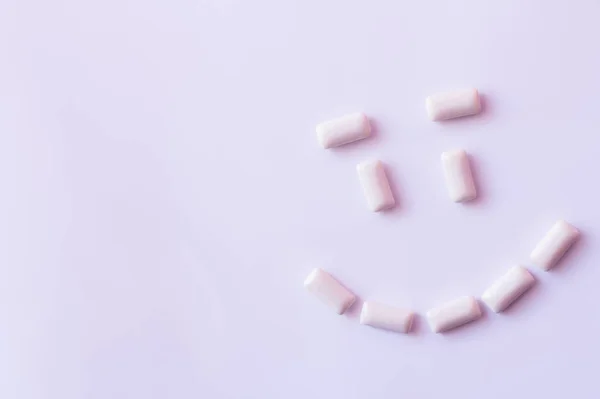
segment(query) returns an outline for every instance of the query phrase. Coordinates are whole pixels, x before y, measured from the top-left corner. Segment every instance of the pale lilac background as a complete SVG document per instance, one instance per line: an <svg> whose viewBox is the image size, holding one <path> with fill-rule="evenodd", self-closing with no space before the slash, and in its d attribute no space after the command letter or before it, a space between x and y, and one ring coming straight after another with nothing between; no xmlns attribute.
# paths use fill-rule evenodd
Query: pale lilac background
<svg viewBox="0 0 600 399"><path fill-rule="evenodd" d="M358 0L5 0L0 3L0 250L0 397L9 399L366 398L597 398L600 345L598 234L600 227L599 152L600 138L600 51L598 47L600 2L591 1ZM506 314L493 316L444 336L430 334L422 318L408 337L359 326L356 306L349 316L337 316L305 292L301 282L315 265L330 271L362 297L410 306L419 312L463 294L477 295L513 264L526 262L531 249L557 218L566 218L582 230L584 238L553 273L537 273L541 284ZM476 86L486 96L484 115L441 125L426 120L423 98L438 90ZM377 129L377 137L336 151L324 151L317 146L313 127L321 120L358 110L369 113ZM441 151L462 146L472 153L481 199L464 207L448 201L438 160ZM369 213L355 174L355 163L376 156L387 163L400 207L388 214Z"/></svg>

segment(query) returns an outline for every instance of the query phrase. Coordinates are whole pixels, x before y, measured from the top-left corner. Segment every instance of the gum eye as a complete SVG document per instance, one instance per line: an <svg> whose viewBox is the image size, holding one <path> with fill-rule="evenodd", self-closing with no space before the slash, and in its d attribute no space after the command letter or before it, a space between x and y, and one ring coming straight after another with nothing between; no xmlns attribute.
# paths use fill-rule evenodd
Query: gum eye
<svg viewBox="0 0 600 399"><path fill-rule="evenodd" d="M392 208L395 204L395 200L392 193L386 174L384 164L380 161L366 161L357 165L357 173L365 195L369 209L376 212Z"/></svg>
<svg viewBox="0 0 600 399"><path fill-rule="evenodd" d="M475 184L473 178L467 153L463 149L444 152L441 157L444 174L449 195L451 200L455 202L465 202L475 199L477 195Z"/></svg>

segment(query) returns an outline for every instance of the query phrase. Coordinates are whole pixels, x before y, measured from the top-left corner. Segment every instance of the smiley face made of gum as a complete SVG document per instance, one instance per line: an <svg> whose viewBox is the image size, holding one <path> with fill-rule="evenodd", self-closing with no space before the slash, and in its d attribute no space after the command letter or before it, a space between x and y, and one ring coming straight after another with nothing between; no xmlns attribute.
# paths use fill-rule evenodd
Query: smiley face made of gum
<svg viewBox="0 0 600 399"><path fill-rule="evenodd" d="M491 310L497 313L507 308L535 284L536 280L524 266L513 266L481 295L481 299ZM372 131L368 117L362 113L354 113L321 123L316 128L318 142L326 149L369 138ZM450 199L455 202L466 202L476 198L477 192L470 166L468 155L463 149L445 151L441 157L443 171ZM378 160L368 160L357 165L357 172L369 210L376 212L384 211L395 206L395 201L383 163ZM426 101L426 107L430 120L437 121L473 115L482 111L477 89L467 89L431 95ZM544 271L550 270L579 238L580 231L564 220L558 220L531 253L530 260ZM427 312L426 317L433 332L441 333L479 319L482 313L478 299L471 296L464 296L443 304ZM342 314L353 305L356 299L354 294L326 271L316 267L304 281L305 288L338 314ZM409 333L415 314L412 310L371 301L364 301L359 323L401 333Z"/></svg>

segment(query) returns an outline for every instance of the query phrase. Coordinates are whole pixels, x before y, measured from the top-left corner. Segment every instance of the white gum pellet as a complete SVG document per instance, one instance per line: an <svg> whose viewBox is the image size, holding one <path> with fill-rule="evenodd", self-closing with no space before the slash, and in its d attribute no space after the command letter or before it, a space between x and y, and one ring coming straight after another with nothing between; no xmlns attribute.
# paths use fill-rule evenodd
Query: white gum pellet
<svg viewBox="0 0 600 399"><path fill-rule="evenodd" d="M477 89L465 89L455 91L438 93L430 96L426 99L426 107L429 118L434 121L439 121L477 114L481 111L481 104L479 95Z"/></svg>
<svg viewBox="0 0 600 399"><path fill-rule="evenodd" d="M376 212L391 208L396 204L385 171L385 167L381 161L376 160L374 161L366 161L357 165L357 173L365 195L369 209Z"/></svg>
<svg viewBox="0 0 600 399"><path fill-rule="evenodd" d="M326 149L339 146L369 137L371 134L371 129L369 121L367 117L364 113L357 113L347 115L318 124L316 128L317 136L318 140L322 147Z"/></svg>
<svg viewBox="0 0 600 399"><path fill-rule="evenodd" d="M363 305L360 317L360 323L366 325L377 328L403 333L408 333L411 327L414 315L411 311L408 310L370 301L366 301Z"/></svg>
<svg viewBox="0 0 600 399"><path fill-rule="evenodd" d="M535 279L526 268L519 266L514 266L491 286L482 294L482 301L496 313L499 313L508 307L530 288L535 283Z"/></svg>
<svg viewBox="0 0 600 399"><path fill-rule="evenodd" d="M433 332L438 333L446 331L460 326L475 320L481 316L481 310L476 299L472 297L466 296L452 301L431 310L427 312L426 316L431 329Z"/></svg>
<svg viewBox="0 0 600 399"><path fill-rule="evenodd" d="M468 154L463 150L453 150L442 153L441 158L443 170L450 199L455 202L464 202L476 198L477 194L475 185L472 174Z"/></svg>
<svg viewBox="0 0 600 399"><path fill-rule="evenodd" d="M579 230L563 220L559 220L538 244L532 252L530 258L535 265L546 271L550 270L560 259L578 238L580 234Z"/></svg>
<svg viewBox="0 0 600 399"><path fill-rule="evenodd" d="M312 293L324 303L330 306L335 310L337 314L342 314L355 302L355 295L346 288L328 273L319 268L316 268L309 274L304 283L305 288Z"/></svg>

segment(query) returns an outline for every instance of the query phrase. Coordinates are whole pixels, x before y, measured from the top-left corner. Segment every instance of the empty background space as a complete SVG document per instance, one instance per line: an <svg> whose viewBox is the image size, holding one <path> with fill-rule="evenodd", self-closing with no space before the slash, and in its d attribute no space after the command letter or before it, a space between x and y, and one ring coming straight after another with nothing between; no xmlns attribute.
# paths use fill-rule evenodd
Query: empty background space
<svg viewBox="0 0 600 399"><path fill-rule="evenodd" d="M597 181L600 142L598 1L359 0L3 0L0 6L0 397L10 399L177 399L434 398L446 397L503 399L509 396L544 398L598 398L596 367L600 354L599 269L600 193ZM303 290L303 280L315 266L327 269L360 297L409 307L420 313L462 295L479 295L514 264L529 266L528 254L559 217L582 229L582 239L550 274L533 270L540 284L504 314L487 313L483 319L446 335L433 335L421 317L411 335L389 333L358 325L358 306L340 317ZM314 129L318 122L358 110L367 113L376 127L376 137L331 152L319 148ZM476 86L484 97L484 114L443 124L427 121L424 99L429 93ZM441 172L440 153L460 147L471 153L480 199L465 205L450 203ZM385 162L399 203L394 211L378 215L367 210L354 165L375 157Z"/></svg>

